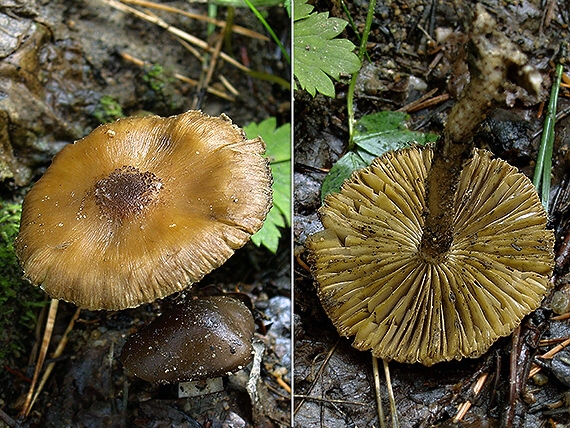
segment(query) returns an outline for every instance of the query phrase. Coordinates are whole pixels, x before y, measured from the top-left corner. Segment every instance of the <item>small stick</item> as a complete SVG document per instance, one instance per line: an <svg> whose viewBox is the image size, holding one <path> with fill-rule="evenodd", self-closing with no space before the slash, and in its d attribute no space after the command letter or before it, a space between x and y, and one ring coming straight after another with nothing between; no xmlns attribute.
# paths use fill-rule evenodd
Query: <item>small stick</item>
<svg viewBox="0 0 570 428"><path fill-rule="evenodd" d="M240 94L240 92L226 79L224 75L220 74L218 77L220 81L223 85L233 96L238 97Z"/></svg>
<svg viewBox="0 0 570 428"><path fill-rule="evenodd" d="M226 24L225 21L220 21L208 16L185 11L178 8L161 4L143 0L122 0L122 3L132 4L179 14L194 19L202 21L222 27ZM241 26L232 26L232 32L263 41L271 41L267 36Z"/></svg>
<svg viewBox="0 0 570 428"><path fill-rule="evenodd" d="M428 108L446 101L450 99L449 93L445 93L445 94L440 95L427 100L425 102L421 103L414 107L406 111L410 113L426 108Z"/></svg>
<svg viewBox="0 0 570 428"><path fill-rule="evenodd" d="M55 359L61 356L62 353L69 340L69 335L73 328L76 320L77 320L80 314L81 309L77 308L76 312L70 321L65 331L63 336L58 345L52 356L52 359ZM52 371L55 366L55 361L47 365L39 385L36 391L30 404L30 411L33 406L39 395L43 389L48 378Z"/></svg>
<svg viewBox="0 0 570 428"><path fill-rule="evenodd" d="M395 400L391 382L391 378L388 363L384 358L383 363L385 376L387 385L389 401L390 405L392 421L392 428L399 428L399 424Z"/></svg>
<svg viewBox="0 0 570 428"><path fill-rule="evenodd" d="M131 62L136 65L142 67L146 64L145 61L139 59L129 54L124 52L120 52L120 56L127 61ZM230 101L235 101L235 99L229 95L223 92L207 86L206 90L207 92ZM177 79L189 84L193 86L197 86L199 82L198 81L182 75L177 73L173 75Z"/></svg>
<svg viewBox="0 0 570 428"><path fill-rule="evenodd" d="M472 400L467 400L459 406L458 412L454 418L453 418L452 422L455 423L459 422L465 416L472 405ZM481 391L484 384L488 376L487 372L481 374L473 388L474 397L477 397Z"/></svg>
<svg viewBox="0 0 570 428"><path fill-rule="evenodd" d="M569 338L565 340L565 341L551 349L551 350L540 356L539 357L543 359L548 359L552 358L559 352L567 346L570 345L570 338ZM536 364L533 364L529 373L529 378L533 377L536 374L541 371L541 367Z"/></svg>
<svg viewBox="0 0 570 428"><path fill-rule="evenodd" d="M301 394L295 394L295 398L302 398L311 401L315 401L327 403L345 404L349 405L362 406L367 406L370 404L368 403L360 402L356 402L338 399L334 399L315 397L307 395Z"/></svg>
<svg viewBox="0 0 570 428"><path fill-rule="evenodd" d="M519 378L517 373L519 353L521 349L520 346L520 340L521 326L519 325L514 331L511 338L511 348L509 370L509 393L508 395L509 399L508 406L504 414L502 424L504 426L511 426L514 418L515 406L515 402L517 399L520 391Z"/></svg>
<svg viewBox="0 0 570 428"><path fill-rule="evenodd" d="M152 23L164 29L168 32L176 36L209 52L212 52L212 48L208 44L208 43L196 37L173 26L172 26L156 16L145 13L114 0L99 0L118 10L132 14L142 19ZM221 51L220 56L224 61L247 73L251 73L253 71L237 61L227 54Z"/></svg>
<svg viewBox="0 0 570 428"><path fill-rule="evenodd" d="M44 362L50 342L57 313L58 305L59 300L51 299L50 306L43 337L40 351L36 365L32 382L23 407L19 415L21 416L27 417L31 408L32 399L35 388L39 375L39 374Z"/></svg>
<svg viewBox="0 0 570 428"><path fill-rule="evenodd" d="M386 428L385 416L383 410L380 389L380 379L378 365L378 360L376 356L372 356L372 360L373 372L375 388L375 394L377 405L377 410L380 426L380 428Z"/></svg>
<svg viewBox="0 0 570 428"><path fill-rule="evenodd" d="M219 36L217 41L215 45L214 51L210 58L209 65L206 75L200 82L198 86L196 96L194 99L192 109L196 109L200 107L203 96L203 90L208 87L214 72L221 50L223 39L223 34L226 30L225 26L223 30Z"/></svg>
<svg viewBox="0 0 570 428"><path fill-rule="evenodd" d="M307 394L310 394L316 383L318 378L320 377L325 368L337 347L338 347L339 342L338 340L332 348L331 348L320 367L316 375L307 392ZM302 399L299 403L294 410L294 415L298 412L303 405L306 399Z"/></svg>
<svg viewBox="0 0 570 428"><path fill-rule="evenodd" d="M424 95L418 99L404 106L397 110L398 111L402 111L407 112L414 108L419 104L420 104L431 97L437 92L438 88L434 88Z"/></svg>
<svg viewBox="0 0 570 428"><path fill-rule="evenodd" d="M570 318L570 312L567 313L551 317L551 320L556 321L560 321L565 320ZM549 344L548 342L550 341L546 340L543 340L545 341L541 341L541 342L541 346L545 346ZM550 343L554 342L555 343L559 340L557 339L552 339L551 338ZM544 345L542 345L543 344L544 342Z"/></svg>

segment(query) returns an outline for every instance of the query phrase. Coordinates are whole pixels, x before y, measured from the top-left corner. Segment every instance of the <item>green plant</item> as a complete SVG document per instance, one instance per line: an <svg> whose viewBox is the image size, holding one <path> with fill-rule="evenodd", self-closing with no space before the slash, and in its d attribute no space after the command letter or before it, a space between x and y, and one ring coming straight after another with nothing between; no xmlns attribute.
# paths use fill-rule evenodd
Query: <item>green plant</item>
<svg viewBox="0 0 570 428"><path fill-rule="evenodd" d="M256 6L252 0L243 0L261 23L265 28L271 36L274 41L279 47L284 57L289 64L290 62L290 57L287 51L282 43L264 17L259 11Z"/></svg>
<svg viewBox="0 0 570 428"><path fill-rule="evenodd" d="M143 76L143 81L146 82L153 91L158 94L162 94L167 84L172 82L174 79L166 74L164 67L159 64L153 64L150 66L145 66L145 73Z"/></svg>
<svg viewBox="0 0 570 428"><path fill-rule="evenodd" d="M356 123L353 138L353 149L349 151L334 164L323 182L321 190L321 199L333 192L337 192L342 184L355 170L363 168L369 165L373 159L389 151L397 150L407 146L412 142L421 145L438 140L435 134L427 134L408 130L405 123L410 118L406 113L400 112L385 111L363 116Z"/></svg>
<svg viewBox="0 0 570 428"><path fill-rule="evenodd" d="M125 117L122 108L117 100L115 100L112 96L106 95L100 98L99 104L95 110L94 117L101 123L109 123L114 121L119 118Z"/></svg>
<svg viewBox="0 0 570 428"><path fill-rule="evenodd" d="M261 230L252 236L252 242L257 245L262 245L275 254L277 250L281 233L280 228L289 227L291 223L291 133L290 124L285 124L278 128L276 126L276 119L271 117L258 124L252 123L243 128L249 138L262 137L267 145L266 153L269 158L273 177L273 206L269 213Z"/></svg>
<svg viewBox="0 0 570 428"><path fill-rule="evenodd" d="M46 305L46 299L39 290L24 283L13 245L14 240L18 232L21 213L21 204L17 204L0 201L0 361L13 353L24 349L21 331L31 331L36 325L36 308Z"/></svg>
<svg viewBox="0 0 570 428"><path fill-rule="evenodd" d="M294 0L294 37L293 41L294 55L294 72L300 86L313 96L318 92L330 97L335 97L335 89L332 79L339 80L341 74L349 74L357 72L360 68L362 62L354 52L355 45L347 39L336 38L344 29L348 22L338 18L330 18L328 12L321 13L313 12L313 6L306 4L306 0Z"/></svg>
<svg viewBox="0 0 570 428"><path fill-rule="evenodd" d="M556 120L556 115L558 96L564 67L562 61L559 61L556 67L554 83L552 87L547 112L545 119L539 152L537 157L536 166L533 178L533 184L541 196L541 201L545 209L548 210L550 192L551 176L552 158L554 138L554 127ZM561 59L566 56L567 44L562 44L559 54Z"/></svg>

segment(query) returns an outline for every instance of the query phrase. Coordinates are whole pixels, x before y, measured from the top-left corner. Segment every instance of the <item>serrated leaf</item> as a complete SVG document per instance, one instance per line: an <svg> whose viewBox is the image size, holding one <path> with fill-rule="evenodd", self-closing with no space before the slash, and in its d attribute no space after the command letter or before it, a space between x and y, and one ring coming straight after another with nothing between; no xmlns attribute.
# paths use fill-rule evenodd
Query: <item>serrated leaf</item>
<svg viewBox="0 0 570 428"><path fill-rule="evenodd" d="M275 207L273 207L268 214L263 227L255 234L251 237L251 241L258 246L262 245L274 254L277 251L281 234L279 227L283 228L285 225L284 219L280 211Z"/></svg>
<svg viewBox="0 0 570 428"><path fill-rule="evenodd" d="M401 112L394 112L386 111L363 116L355 125L355 130L353 138L354 143L360 148L374 157L379 156L389 151L396 150L409 146L412 143L423 145L429 142L436 141L437 136L433 134L427 134L415 131L411 131L406 128L405 123L409 118L408 114ZM368 158L363 153L363 158Z"/></svg>
<svg viewBox="0 0 570 428"><path fill-rule="evenodd" d="M291 2L291 0L285 0L283 3L283 5L285 8L287 12L289 17L292 17Z"/></svg>
<svg viewBox="0 0 570 428"><path fill-rule="evenodd" d="M353 43L345 39L335 39L344 29L348 23L340 18L329 18L328 12L307 14L311 11L301 1L295 0L294 34L294 72L300 86L315 97L317 91L329 97L335 97L334 85L330 78L338 80L341 74L350 74L359 70L361 65L358 56L352 51L356 48Z"/></svg>
<svg viewBox="0 0 570 428"><path fill-rule="evenodd" d="M348 152L335 163L323 181L321 189L321 201L330 193L338 192L344 181L351 176L352 173L357 170L365 167L368 165L356 152Z"/></svg>
<svg viewBox="0 0 570 428"><path fill-rule="evenodd" d="M271 163L275 163L285 161L290 161L291 157L290 132L290 124L286 124L278 128L277 129L276 119L275 117L271 117L258 124L254 123L248 124L244 129L248 138L254 138L258 136L262 137L266 143L266 154L269 158Z"/></svg>
<svg viewBox="0 0 570 428"><path fill-rule="evenodd" d="M269 159L273 177L273 206L268 215L261 230L252 236L252 241L257 245L263 245L274 254L277 249L281 235L280 227L288 227L291 223L291 137L290 124L285 124L278 128L276 126L276 118L271 117L258 124L252 123L244 127L247 137L254 138L261 136L266 144L266 154Z"/></svg>
<svg viewBox="0 0 570 428"><path fill-rule="evenodd" d="M283 162L272 164L273 180L273 200L274 204L279 210L285 218L288 227L291 223L291 161L287 162Z"/></svg>
<svg viewBox="0 0 570 428"><path fill-rule="evenodd" d="M313 5L307 4L307 0L294 0L294 17L293 15L294 20L297 20L302 19L308 17L311 12L313 11L314 7Z"/></svg>

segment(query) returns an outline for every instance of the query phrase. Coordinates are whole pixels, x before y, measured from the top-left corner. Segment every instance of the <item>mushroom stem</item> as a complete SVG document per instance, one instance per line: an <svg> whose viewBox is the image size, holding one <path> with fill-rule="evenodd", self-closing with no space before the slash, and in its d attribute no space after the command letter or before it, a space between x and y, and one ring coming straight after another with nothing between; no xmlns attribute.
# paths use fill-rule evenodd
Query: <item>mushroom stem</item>
<svg viewBox="0 0 570 428"><path fill-rule="evenodd" d="M453 223L455 196L461 172L467 160L471 159L473 146L472 136L476 128L494 106L505 99L503 87L506 81L514 81L532 93L538 94L541 81L540 77L534 69L526 64L526 57L505 35L495 30L496 23L479 3L476 8L476 18L473 24L470 54L472 55L470 82L459 100L451 110L442 138L435 148L434 158L426 180L426 202L425 223L420 250L421 255L428 261L439 261L444 258L453 241Z"/></svg>

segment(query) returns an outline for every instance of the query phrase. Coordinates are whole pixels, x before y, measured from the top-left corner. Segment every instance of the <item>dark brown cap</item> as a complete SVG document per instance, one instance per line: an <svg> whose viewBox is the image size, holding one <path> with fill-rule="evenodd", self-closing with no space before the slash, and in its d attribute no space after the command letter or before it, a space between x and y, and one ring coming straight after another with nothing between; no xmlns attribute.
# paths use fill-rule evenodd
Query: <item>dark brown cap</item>
<svg viewBox="0 0 570 428"><path fill-rule="evenodd" d="M490 152L477 150L462 172L456 196L452 246L440 259L425 256L420 249L423 230L425 203L425 180L431 164L432 150L416 147L386 154L375 160L370 167L357 171L342 187L340 193L328 195L320 212L324 230L310 237L306 242L322 305L342 336L355 336L353 346L361 350L371 350L376 357L407 363L430 365L441 361L481 356L499 337L508 335L528 313L536 309L551 286L550 277L553 267L553 231L546 230L547 216L529 179L502 160L492 159Z"/></svg>
<svg viewBox="0 0 570 428"><path fill-rule="evenodd" d="M190 301L167 312L129 338L122 351L121 360L126 369L138 377L153 383L169 383L197 380L222 376L238 370L246 366L253 359L252 342L255 325L251 311L241 301L230 296L212 296Z"/></svg>
<svg viewBox="0 0 570 428"><path fill-rule="evenodd" d="M196 110L171 117L131 117L100 126L87 136L59 152L44 175L29 192L24 201L20 231L15 246L25 275L33 284L40 285L51 297L66 300L88 309L122 309L139 305L181 290L222 264L260 228L271 205L271 176L267 160L263 156L265 145L261 138L248 140L243 132L227 116L211 117Z"/></svg>

